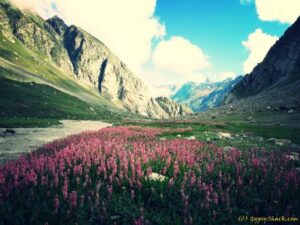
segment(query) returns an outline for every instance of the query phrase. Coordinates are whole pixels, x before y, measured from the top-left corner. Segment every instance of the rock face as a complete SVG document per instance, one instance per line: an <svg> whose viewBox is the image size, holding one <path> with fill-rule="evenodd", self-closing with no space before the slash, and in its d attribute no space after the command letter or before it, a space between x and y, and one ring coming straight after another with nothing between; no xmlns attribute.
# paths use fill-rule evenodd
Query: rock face
<svg viewBox="0 0 300 225"><path fill-rule="evenodd" d="M182 116L185 115L192 113L192 112L189 108L182 105L178 105L177 103L166 97L158 97L155 99L163 110L167 113L169 117L175 117L178 115Z"/></svg>
<svg viewBox="0 0 300 225"><path fill-rule="evenodd" d="M183 85L171 98L176 102L180 104L185 104L189 106L194 112L200 112L205 111L208 109L214 108L220 106L226 96L233 87L237 83L242 79L242 76L239 76L234 79L227 79L221 82L206 82L198 84L193 82L189 82Z"/></svg>
<svg viewBox="0 0 300 225"><path fill-rule="evenodd" d="M93 88L98 88L100 94L118 106L138 114L159 118L165 118L171 116L179 116L178 111L165 111L156 100L151 97L150 93L144 83L131 72L124 63L117 58L103 43L85 31L73 25L67 26L64 21L56 16L45 21L39 16L27 11L22 11L7 3L0 1L0 17L1 19L0 26L5 28L6 36L13 35L30 50L37 51L48 60L52 62L61 70L65 73L75 78L80 84L89 86ZM175 107L172 103L171 109L177 110L180 106Z"/></svg>
<svg viewBox="0 0 300 225"><path fill-rule="evenodd" d="M279 103L282 99L290 104L299 104L296 99L290 99L294 94L299 95L300 61L300 16L298 19L284 34L274 45L269 51L262 63L258 64L251 73L245 76L232 90L225 100L226 105L232 102L252 96L257 96L262 100L261 96L264 95L264 99L267 99L265 106L268 101L270 105L275 100Z"/></svg>

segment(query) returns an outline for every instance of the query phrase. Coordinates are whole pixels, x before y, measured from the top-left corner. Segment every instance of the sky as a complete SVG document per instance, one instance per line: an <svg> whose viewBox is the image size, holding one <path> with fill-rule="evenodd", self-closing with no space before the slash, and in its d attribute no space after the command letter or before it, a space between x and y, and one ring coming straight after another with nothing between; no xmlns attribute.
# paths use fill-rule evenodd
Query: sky
<svg viewBox="0 0 300 225"><path fill-rule="evenodd" d="M11 0L21 8L32 9L46 19L57 14L69 24L74 24L81 27L98 38L103 42L128 65L130 69L148 85L154 95L169 95L172 85L179 86L187 81L202 82L208 79L212 81L219 81L227 78L250 73L257 63L261 62L270 48L284 32L297 18L300 14L300 0L295 0Z"/></svg>

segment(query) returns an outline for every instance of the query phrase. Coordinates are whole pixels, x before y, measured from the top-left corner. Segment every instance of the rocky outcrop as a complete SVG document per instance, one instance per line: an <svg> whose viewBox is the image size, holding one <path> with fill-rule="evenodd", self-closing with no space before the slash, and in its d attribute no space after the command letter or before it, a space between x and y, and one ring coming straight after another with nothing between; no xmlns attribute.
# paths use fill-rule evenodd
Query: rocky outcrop
<svg viewBox="0 0 300 225"><path fill-rule="evenodd" d="M234 87L228 96L225 100L225 103L228 104L240 99L247 97L252 96L265 92L273 92L271 91L278 88L282 89L282 87L292 85L293 83L296 84L300 77L300 16L298 19L271 48L265 58L261 63L257 65L251 73L247 75ZM279 98L284 98L288 96L283 95ZM298 88L299 91L299 85Z"/></svg>
<svg viewBox="0 0 300 225"><path fill-rule="evenodd" d="M43 54L54 63L68 73L72 73L72 67L66 50L63 46L62 39L59 35L57 35L53 28L40 17L35 15L28 11L21 11L7 3L1 3L0 15L1 19L1 23L6 25L6 28L20 41L28 48L31 50L37 51Z"/></svg>
<svg viewBox="0 0 300 225"><path fill-rule="evenodd" d="M229 78L223 81L217 82L205 82L197 84L193 82L189 82L183 85L171 98L176 102L180 104L185 104L195 112L200 112L205 111L209 109L215 108L220 106L224 99L232 88L242 79L242 76L239 76L234 79Z"/></svg>
<svg viewBox="0 0 300 225"><path fill-rule="evenodd" d="M0 1L0 17L1 19L0 26L4 28L7 33L12 35L12 38L16 38L29 49L35 52L54 64L66 74L73 77L82 85L98 89L100 94L118 106L132 112L147 116L158 118L166 118L170 116L178 116L182 114L166 112L155 99L152 98L146 85L130 71L128 67L116 56L100 41L85 31L73 25L67 26L64 21L56 16L45 21L39 16L28 11L22 11L7 3Z"/></svg>
<svg viewBox="0 0 300 225"><path fill-rule="evenodd" d="M155 99L163 110L167 113L169 117L183 116L189 114L193 113L192 112L189 108L182 105L178 105L177 103L166 97L158 97Z"/></svg>

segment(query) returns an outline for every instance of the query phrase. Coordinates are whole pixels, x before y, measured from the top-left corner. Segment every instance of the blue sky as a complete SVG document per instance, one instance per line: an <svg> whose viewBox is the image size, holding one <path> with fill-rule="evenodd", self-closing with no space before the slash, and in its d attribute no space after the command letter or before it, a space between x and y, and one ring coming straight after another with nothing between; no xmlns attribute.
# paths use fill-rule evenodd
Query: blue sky
<svg viewBox="0 0 300 225"><path fill-rule="evenodd" d="M277 21L261 21L258 17L257 11L254 3L241 4L239 0L158 0L155 12L155 14L163 23L167 24L166 35L167 39L173 36L182 36L188 39L194 44L200 47L208 55L212 65L211 72L232 71L243 75L243 63L247 58L249 53L242 44L242 41L246 40L249 34L259 28L260 28L266 33L280 37L289 26L287 23L283 24Z"/></svg>

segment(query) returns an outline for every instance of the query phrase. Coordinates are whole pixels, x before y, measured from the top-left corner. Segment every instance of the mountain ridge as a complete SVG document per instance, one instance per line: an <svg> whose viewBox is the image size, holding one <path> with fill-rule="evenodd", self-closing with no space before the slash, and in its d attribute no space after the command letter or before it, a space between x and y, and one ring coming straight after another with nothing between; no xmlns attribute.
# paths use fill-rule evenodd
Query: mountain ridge
<svg viewBox="0 0 300 225"><path fill-rule="evenodd" d="M225 104L229 104L235 101L249 97L257 95L264 92L272 91L272 88L276 88L279 86L284 86L293 82L299 80L300 68L300 16L293 25L288 28L280 39L272 46L262 62L257 65L250 74L245 75L245 77L234 87L225 100Z"/></svg>
<svg viewBox="0 0 300 225"><path fill-rule="evenodd" d="M197 83L195 82L188 82L184 84L179 88L175 94L170 98L179 104L185 104L195 112L200 112L205 111L212 108L215 108L221 105L223 100L236 83L237 83L241 80L242 76L237 76L235 79L229 78L222 81Z"/></svg>
<svg viewBox="0 0 300 225"><path fill-rule="evenodd" d="M120 60L100 41L82 29L75 26L76 25L67 26L62 19L56 16L45 21L39 16L28 11L22 11L4 1L1 1L0 14L1 21L0 24L4 29L0 29L3 35L15 42L15 38L34 53L35 57L51 62L59 68L64 73L76 81L80 85L94 90L98 90L99 94L120 108L145 116L160 118L165 118L169 117L168 112L165 112L151 95L148 89L140 78L136 77L127 67L124 63Z"/></svg>

